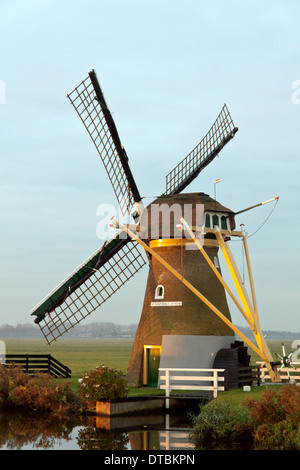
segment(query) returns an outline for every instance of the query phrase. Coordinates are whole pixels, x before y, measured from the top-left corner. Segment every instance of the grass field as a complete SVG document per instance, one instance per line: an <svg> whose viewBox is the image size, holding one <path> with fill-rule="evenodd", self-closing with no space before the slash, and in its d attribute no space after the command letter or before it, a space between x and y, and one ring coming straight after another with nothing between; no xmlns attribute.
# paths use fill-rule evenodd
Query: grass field
<svg viewBox="0 0 300 470"><path fill-rule="evenodd" d="M75 390L78 385L78 379L81 378L85 371L93 369L102 363L108 366L116 368L126 374L130 358L133 341L132 339L91 339L87 340L83 339L71 339L69 340L61 339L49 346L45 340L27 339L1 339L5 342L6 348L6 354L13 354L20 353L27 354L50 354L72 370L72 386ZM291 349L292 340L269 340L267 343L275 361L276 359L275 352L282 354L282 342L284 343L287 354L295 351ZM261 359L248 348L248 350L251 355L251 363L254 364ZM144 388L142 393L154 393L153 389L148 390ZM157 391L159 394L163 391Z"/></svg>
<svg viewBox="0 0 300 470"><path fill-rule="evenodd" d="M72 382L78 383L78 378L82 377L84 371L93 369L102 363L108 366L116 368L126 374L132 348L133 340L124 340L120 339L114 340L97 339L93 340L60 340L54 343L49 346L45 340L17 339L4 339L7 354L27 353L30 354L50 354L56 359L71 369L72 373Z"/></svg>

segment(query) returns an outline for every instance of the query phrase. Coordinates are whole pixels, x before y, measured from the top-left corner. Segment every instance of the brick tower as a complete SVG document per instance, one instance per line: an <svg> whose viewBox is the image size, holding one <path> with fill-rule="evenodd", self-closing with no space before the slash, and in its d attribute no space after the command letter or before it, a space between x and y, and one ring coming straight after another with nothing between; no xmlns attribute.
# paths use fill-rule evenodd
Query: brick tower
<svg viewBox="0 0 300 470"><path fill-rule="evenodd" d="M220 319L189 289L156 259L152 257L149 262L149 271L143 307L129 365L127 377L130 384L134 386L140 386L146 383L145 372L147 357L150 348L161 348L163 336L180 336L185 335L189 336L232 337L232 330ZM199 220L199 213L207 229L212 228L217 224L221 230L235 229L233 212L204 193L182 193L178 195L160 198L151 204L163 209L167 215L162 223L163 211L161 209L160 226L157 234L157 227L153 227L153 216L148 215L148 236L147 243L154 250L208 299L231 321L229 310L224 289L207 263L200 251L193 246L193 242L179 233L176 227L179 213L185 214L190 208L191 224L196 225ZM204 239L204 249L220 273L218 254L218 245L213 234L207 232ZM164 238L164 227L168 229L168 222L170 229L167 234L169 238ZM153 232L159 236L155 239L150 239ZM153 213L150 206L147 214ZM155 358L159 361L159 353ZM173 215L177 212L176 220Z"/></svg>

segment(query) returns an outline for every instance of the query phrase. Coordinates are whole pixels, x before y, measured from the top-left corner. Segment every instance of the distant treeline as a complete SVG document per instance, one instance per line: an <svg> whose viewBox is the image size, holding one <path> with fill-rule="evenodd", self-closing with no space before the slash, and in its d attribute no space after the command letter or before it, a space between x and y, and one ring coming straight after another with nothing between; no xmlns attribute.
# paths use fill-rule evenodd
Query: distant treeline
<svg viewBox="0 0 300 470"><path fill-rule="evenodd" d="M275 339L285 339L296 340L300 339L300 333L288 331L263 330L262 331L263 335L264 335L266 340ZM248 338L253 339L254 337L252 330L248 327L237 326L238 329Z"/></svg>
<svg viewBox="0 0 300 470"><path fill-rule="evenodd" d="M103 338L134 338L137 330L137 324L121 325L110 322L96 322L88 324L78 324L63 335L63 338L84 338L88 339ZM14 326L6 324L7 325L0 326L0 339L10 338L15 339L21 338L26 339L40 339L44 337L40 329L37 325L27 323L25 324L18 324ZM300 339L300 333L288 331L263 330L266 340L273 339L288 339L292 340L296 339ZM246 337L253 339L253 333L249 327L237 326L237 327Z"/></svg>
<svg viewBox="0 0 300 470"><path fill-rule="evenodd" d="M136 333L137 326L136 324L126 325L121 325L110 322L98 322L84 325L78 324L63 335L63 338L134 338ZM44 337L40 329L37 325L28 324L18 324L15 326L7 325L0 326L0 338L15 338L13 339L24 338L31 339L38 338L44 338Z"/></svg>

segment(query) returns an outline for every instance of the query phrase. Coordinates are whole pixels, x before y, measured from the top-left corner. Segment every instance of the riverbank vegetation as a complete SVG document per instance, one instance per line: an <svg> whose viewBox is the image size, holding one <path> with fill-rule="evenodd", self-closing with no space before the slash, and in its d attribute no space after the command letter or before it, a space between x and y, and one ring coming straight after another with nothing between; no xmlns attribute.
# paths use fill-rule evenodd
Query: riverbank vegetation
<svg viewBox="0 0 300 470"><path fill-rule="evenodd" d="M78 392L82 400L91 408L95 406L97 401L109 401L119 399L126 398L129 390L126 379L122 376L122 372L116 369L108 367L102 363L101 365L90 371L86 371L83 378L81 379Z"/></svg>
<svg viewBox="0 0 300 470"><path fill-rule="evenodd" d="M7 366L0 363L0 409L11 409L16 408L30 411L64 413L82 413L89 409L93 409L98 401L109 401L127 397L129 390L126 379L122 376L122 372L102 364L94 369L86 371L77 388L77 394L72 390L70 382L62 381L58 381L50 375L45 373L38 373L30 375L23 372L21 366L11 363Z"/></svg>
<svg viewBox="0 0 300 470"><path fill-rule="evenodd" d="M198 449L227 449L231 445L233 449L239 447L260 450L300 450L300 387L295 384L282 385L277 391L271 384L263 390L260 397L252 398L248 397L241 401L231 401L229 395L225 398L213 400L202 406L198 415L193 417L193 426L192 439Z"/></svg>
<svg viewBox="0 0 300 470"><path fill-rule="evenodd" d="M81 400L78 397L72 390L69 382L58 382L50 375L43 373L38 373L34 376L30 376L22 371L20 367L12 363L7 366L0 364L0 408L5 409L23 409L31 411L62 413L73 413L80 412L82 408Z"/></svg>

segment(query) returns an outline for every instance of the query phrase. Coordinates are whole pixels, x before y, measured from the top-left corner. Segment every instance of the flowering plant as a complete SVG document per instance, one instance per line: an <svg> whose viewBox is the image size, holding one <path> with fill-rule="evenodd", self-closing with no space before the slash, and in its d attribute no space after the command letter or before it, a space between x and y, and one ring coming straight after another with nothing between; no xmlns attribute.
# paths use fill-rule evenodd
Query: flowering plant
<svg viewBox="0 0 300 470"><path fill-rule="evenodd" d="M86 372L79 385L79 396L89 404L94 405L98 401L109 401L120 398L125 398L128 393L128 386L126 381L122 376L121 371L108 367L101 363L101 366L97 366L96 369Z"/></svg>

